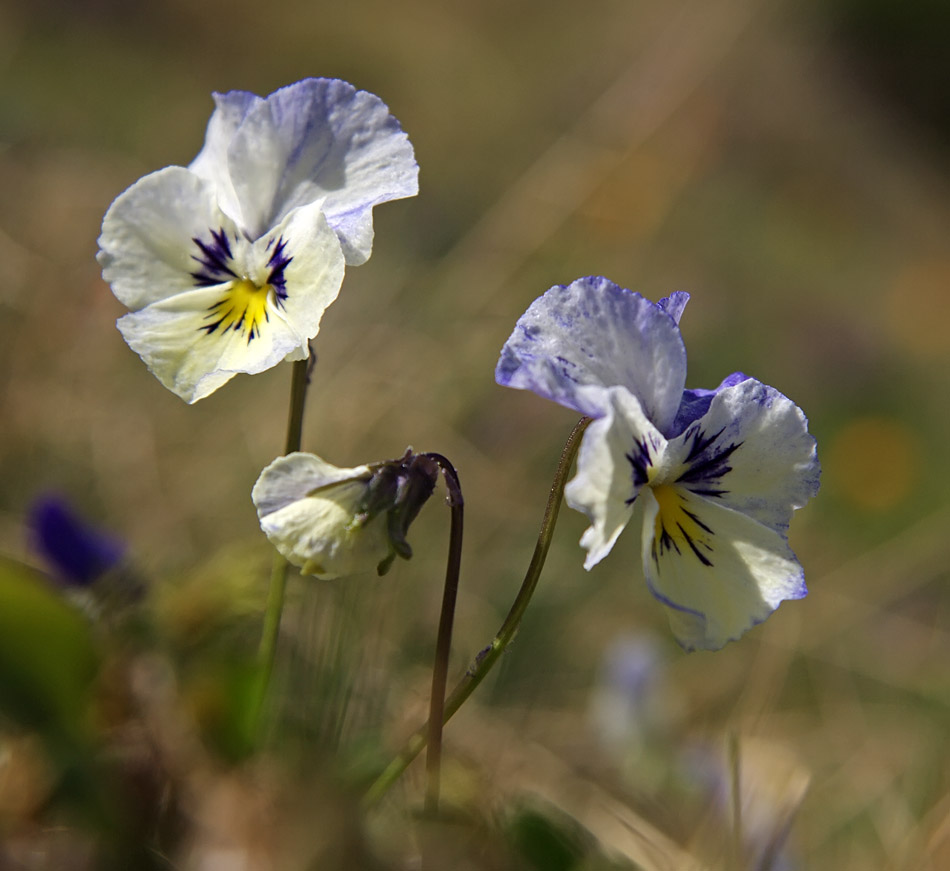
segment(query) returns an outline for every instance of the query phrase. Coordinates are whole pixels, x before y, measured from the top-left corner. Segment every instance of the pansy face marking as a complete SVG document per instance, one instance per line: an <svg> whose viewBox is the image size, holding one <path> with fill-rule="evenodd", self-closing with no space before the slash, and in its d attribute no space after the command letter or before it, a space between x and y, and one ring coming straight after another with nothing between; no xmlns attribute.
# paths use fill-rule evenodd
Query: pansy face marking
<svg viewBox="0 0 950 871"><path fill-rule="evenodd" d="M207 323L198 328L207 334L224 333L232 330L246 337L248 343L260 336L263 324L270 320L269 307L283 309L287 294L285 270L294 258L286 252L286 241L282 238L268 243L271 253L266 265L269 270L261 283L239 272L224 228L211 232L212 241L207 243L196 237L193 241L200 251L200 256L192 255L202 268L191 273L198 288L222 285L222 297L210 305L204 319Z"/></svg>
<svg viewBox="0 0 950 871"><path fill-rule="evenodd" d="M98 259L115 296L131 310L117 322L121 334L162 383L190 403L208 395L239 372L258 373L283 361L308 357L308 341L317 334L323 313L338 295L346 265L362 264L371 254L373 239L372 210L379 203L416 194L418 169L408 139L380 99L336 79L306 79L263 98L244 92L217 94L203 149L188 167L168 167L141 178L114 201L103 221Z"/></svg>
<svg viewBox="0 0 950 871"><path fill-rule="evenodd" d="M585 433L578 456L576 476L565 486L565 500L592 521L581 540L589 570L609 553L621 531L634 518L642 527L642 568L648 587L667 610L673 631L684 648L719 648L765 618L784 600L806 595L802 569L788 545L786 533L792 513L817 492L819 470L814 443L801 410L779 392L741 373L734 373L713 390L685 390L685 353L677 324L688 297L681 293L655 304L602 278L585 278L565 287L554 287L530 306L504 347L495 376L500 384L530 390L594 418Z"/></svg>

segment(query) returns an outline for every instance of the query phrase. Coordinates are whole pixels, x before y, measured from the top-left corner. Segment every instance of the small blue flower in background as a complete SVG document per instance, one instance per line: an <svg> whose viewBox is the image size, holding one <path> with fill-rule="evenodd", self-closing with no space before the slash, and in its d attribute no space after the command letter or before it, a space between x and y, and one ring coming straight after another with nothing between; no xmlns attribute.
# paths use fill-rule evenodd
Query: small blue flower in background
<svg viewBox="0 0 950 871"><path fill-rule="evenodd" d="M373 239L372 208L380 203L417 194L418 167L408 138L380 98L335 79L305 79L263 98L241 91L215 95L216 108L209 121L204 147L189 167L167 167L141 178L114 201L103 219L98 260L115 296L132 311L116 324L126 341L166 387L191 404L213 392L239 372L258 373L286 359L306 359L309 340L317 334L323 314L339 293L345 266L363 264L371 254Z"/></svg>
<svg viewBox="0 0 950 871"><path fill-rule="evenodd" d="M588 277L550 290L528 307L502 351L495 375L499 384L533 392L594 418L584 435L577 461L577 473L564 490L568 504L592 521L580 542L587 551L585 568L590 569L609 553L621 531L635 516L642 529L642 566L649 589L667 610L673 632L685 649L718 649L770 615L783 600L801 598L807 593L802 569L788 545L786 533L792 514L818 491L819 468L814 442L802 411L778 391L740 373L732 374L713 390L685 390L686 354L678 324L689 295L678 292L656 304L601 277Z"/></svg>
<svg viewBox="0 0 950 871"><path fill-rule="evenodd" d="M660 645L650 636L629 634L613 638L604 650L599 679L590 699L590 719L600 739L608 749L621 756L638 756L653 733L660 732L668 726L669 701L665 694L670 690Z"/></svg>
<svg viewBox="0 0 950 871"><path fill-rule="evenodd" d="M28 520L35 551L45 560L57 579L69 586L86 587L117 566L125 555L125 546L119 539L97 530L90 525L61 497L50 495L40 499L32 506Z"/></svg>

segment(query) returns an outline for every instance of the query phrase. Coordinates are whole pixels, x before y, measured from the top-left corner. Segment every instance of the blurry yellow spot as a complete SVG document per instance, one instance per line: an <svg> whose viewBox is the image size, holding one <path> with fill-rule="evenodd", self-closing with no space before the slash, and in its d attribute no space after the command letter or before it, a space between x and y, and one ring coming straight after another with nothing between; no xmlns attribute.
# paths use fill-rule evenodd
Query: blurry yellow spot
<svg viewBox="0 0 950 871"><path fill-rule="evenodd" d="M917 480L919 447L913 433L898 420L879 417L867 417L856 420L844 427L831 444L823 460L823 464L828 482L838 494L862 509L873 511L882 511L896 506L908 496Z"/></svg>
<svg viewBox="0 0 950 871"><path fill-rule="evenodd" d="M912 263L899 274L888 293L884 310L886 325L898 342L913 353L928 356L950 356L950 259Z"/></svg>
<svg viewBox="0 0 950 871"><path fill-rule="evenodd" d="M243 333L250 340L260 335L261 325L268 319L267 310L267 302L271 292L270 284L259 286L249 279L245 278L231 283L224 297L208 309L209 313L204 319L211 322L203 328L209 334L231 330Z"/></svg>

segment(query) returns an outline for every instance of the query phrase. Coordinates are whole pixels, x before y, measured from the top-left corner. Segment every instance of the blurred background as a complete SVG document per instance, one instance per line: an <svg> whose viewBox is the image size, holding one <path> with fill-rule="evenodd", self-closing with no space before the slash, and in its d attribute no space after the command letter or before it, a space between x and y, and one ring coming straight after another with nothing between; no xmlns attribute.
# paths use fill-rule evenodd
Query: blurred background
<svg viewBox="0 0 950 871"><path fill-rule="evenodd" d="M435 0L320 2L5 0L0 18L0 551L34 562L23 518L38 495L55 490L127 543L138 571L156 586L172 637L243 619L252 646L271 557L249 497L252 482L283 446L290 368L235 380L192 408L159 385L113 327L123 309L100 278L94 258L100 219L114 197L149 170L190 161L200 149L215 90L246 89L263 95L305 76L336 76L381 96L409 134L421 168L419 197L378 207L373 258L349 273L317 339L318 364L308 403L303 446L342 466L399 456L407 446L445 453L459 469L468 511L452 675L457 677L496 631L526 567L558 455L575 419L565 408L494 385L496 355L525 307L551 285L599 273L654 300L681 289L693 295L683 321L692 387L711 387L739 368L783 391L807 412L823 466L822 492L790 529L812 592L719 653L682 654L639 576L636 535L626 534L606 561L586 574L577 542L585 520L565 509L541 586L513 649L448 730L447 792L488 807L532 800L567 816L602 847L644 868L687 868L686 855L714 862L722 821L712 801L731 746L739 748L747 836L758 835L763 868L950 868L950 451L950 183L950 7L938 0L639 2L620 0L440 3ZM436 498L410 532L415 559L345 585L292 581L279 683L298 700L286 718L322 717L314 677L332 655L347 676L347 721L328 727L343 744L372 733L384 756L423 720L449 518ZM392 821L420 798L412 776L377 837L392 840ZM635 829L663 855L637 854ZM528 858L524 867L581 867Z"/></svg>

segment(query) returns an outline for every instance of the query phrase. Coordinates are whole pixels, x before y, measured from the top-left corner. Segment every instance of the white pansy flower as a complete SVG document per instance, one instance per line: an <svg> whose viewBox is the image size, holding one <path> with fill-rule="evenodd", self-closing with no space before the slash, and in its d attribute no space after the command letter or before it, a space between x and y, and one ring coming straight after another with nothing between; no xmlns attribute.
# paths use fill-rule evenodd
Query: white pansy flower
<svg viewBox="0 0 950 871"><path fill-rule="evenodd" d="M317 334L323 313L339 293L345 266L363 263L371 254L373 238L372 208L381 202L416 195L418 168L408 139L380 99L336 79L306 79L263 98L244 92L218 93L203 149L189 167L168 167L141 178L114 201L103 219L98 260L116 297L131 310L117 324L124 338L165 386L190 403L205 397L240 372L258 373L284 360L308 357L308 341Z"/></svg>
<svg viewBox="0 0 950 871"><path fill-rule="evenodd" d="M564 490L568 505L586 514L592 523L581 538L588 570L608 554L624 527L632 521L641 527L643 572L651 592L666 607L674 633L685 648L718 649L772 613L783 600L803 597L807 592L801 567L788 545L786 532L792 513L817 492L819 471L814 442L802 411L778 391L738 372L728 377L716 390L685 390L686 354L677 323L689 296L679 293L655 304L602 278L583 278L566 287L554 287L528 307L505 346L495 374L499 384L529 390L594 418L582 438L576 474Z"/></svg>

